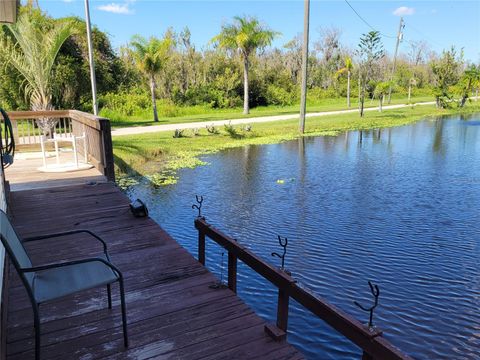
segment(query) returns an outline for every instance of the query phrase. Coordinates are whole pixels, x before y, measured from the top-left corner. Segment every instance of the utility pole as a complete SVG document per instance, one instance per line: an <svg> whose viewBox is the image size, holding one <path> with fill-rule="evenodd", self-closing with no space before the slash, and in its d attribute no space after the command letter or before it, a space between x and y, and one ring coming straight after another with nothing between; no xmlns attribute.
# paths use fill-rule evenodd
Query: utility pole
<svg viewBox="0 0 480 360"><path fill-rule="evenodd" d="M393 79L396 67L396 63L399 45L403 38L403 34L402 31L405 26L404 24L403 17L401 17L400 20L399 29L398 29L396 45L395 50L393 64L392 71L390 79L390 82L394 80ZM389 88L388 99L388 104L390 104L391 100L392 86L391 82L390 84Z"/></svg>
<svg viewBox="0 0 480 360"><path fill-rule="evenodd" d="M306 105L307 85L307 78L308 56L309 30L310 0L304 0L304 26L303 37L302 60L302 77L301 94L300 115L299 132L303 135L305 128Z"/></svg>
<svg viewBox="0 0 480 360"><path fill-rule="evenodd" d="M88 0L85 0L85 13L86 19L87 39L89 55L89 60L91 80L92 93L93 103L93 109L94 115L98 115L98 106L97 97L96 84L95 67L93 55L92 37L91 32L90 14L89 9L89 4Z"/></svg>

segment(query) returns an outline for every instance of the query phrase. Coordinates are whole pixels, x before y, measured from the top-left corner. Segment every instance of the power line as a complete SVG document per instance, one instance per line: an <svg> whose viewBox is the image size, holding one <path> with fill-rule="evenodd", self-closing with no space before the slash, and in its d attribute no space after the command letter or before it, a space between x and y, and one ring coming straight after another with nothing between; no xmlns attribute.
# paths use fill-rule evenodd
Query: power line
<svg viewBox="0 0 480 360"><path fill-rule="evenodd" d="M427 36L421 31L417 28L413 26L410 24L408 24L411 29L413 30L418 34L427 40L436 45L441 47L445 46L437 42L432 40L431 38Z"/></svg>
<svg viewBox="0 0 480 360"><path fill-rule="evenodd" d="M370 28L374 31L378 32L381 35L385 37L394 39L397 37L384 34L377 30L360 15L356 10L350 3L348 0L344 0L346 3L353 11L359 18L362 22L363 22Z"/></svg>

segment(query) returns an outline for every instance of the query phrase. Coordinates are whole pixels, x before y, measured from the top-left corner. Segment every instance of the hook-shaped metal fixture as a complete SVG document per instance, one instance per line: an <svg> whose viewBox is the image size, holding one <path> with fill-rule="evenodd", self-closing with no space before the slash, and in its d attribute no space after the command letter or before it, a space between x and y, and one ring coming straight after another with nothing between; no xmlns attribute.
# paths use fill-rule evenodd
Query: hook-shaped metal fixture
<svg viewBox="0 0 480 360"><path fill-rule="evenodd" d="M369 286L372 294L374 298L374 304L369 308L363 306L356 301L354 301L354 304L364 311L369 312L369 320L368 327L371 328L373 327L373 316L374 310L378 305L378 303L380 292L378 285L373 284L371 281L368 281Z"/></svg>
<svg viewBox="0 0 480 360"><path fill-rule="evenodd" d="M282 239L282 238L279 234L278 236L278 241L280 245L283 249L283 253L281 256L280 254L276 252L272 252L271 255L271 256L275 256L281 259L281 269L284 269L286 252L287 252L288 240L286 237Z"/></svg>
<svg viewBox="0 0 480 360"><path fill-rule="evenodd" d="M201 211L203 200L203 196L201 196L195 195L197 204L193 204L192 207L192 209L197 209L198 211L198 216L196 217L200 218L202 217L201 215Z"/></svg>

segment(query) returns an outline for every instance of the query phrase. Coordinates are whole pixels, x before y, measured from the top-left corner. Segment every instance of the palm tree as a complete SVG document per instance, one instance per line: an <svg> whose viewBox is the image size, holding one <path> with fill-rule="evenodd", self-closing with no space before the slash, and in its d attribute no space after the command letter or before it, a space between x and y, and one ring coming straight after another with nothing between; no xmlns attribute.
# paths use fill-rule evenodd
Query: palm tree
<svg viewBox="0 0 480 360"><path fill-rule="evenodd" d="M244 114L249 114L249 74L250 56L255 53L257 49L262 49L271 44L272 40L279 34L261 25L257 18L251 17L242 17L236 16L232 24L223 25L220 33L211 40L221 48L234 52L238 51L243 61L244 73Z"/></svg>
<svg viewBox="0 0 480 360"><path fill-rule="evenodd" d="M345 67L347 71L347 107L349 108L351 107L350 94L350 83L351 75L353 68L353 63L351 58L350 57L346 57L345 62Z"/></svg>
<svg viewBox="0 0 480 360"><path fill-rule="evenodd" d="M382 112L384 99L386 94L388 94L391 87L393 83L392 81L383 81L385 82L380 82L376 84L375 90L374 93L377 98L378 96L379 102L379 112Z"/></svg>
<svg viewBox="0 0 480 360"><path fill-rule="evenodd" d="M350 87L351 74L353 70L353 63L351 57L347 56L345 59L345 66L337 71L336 75L339 76L345 74L343 73L347 73L347 107L349 108L351 107L350 94Z"/></svg>
<svg viewBox="0 0 480 360"><path fill-rule="evenodd" d="M167 35L162 39L152 37L148 40L141 36L135 34L130 43L130 47L132 51L132 55L135 63L141 72L148 78L150 87L153 111L154 119L155 123L159 121L157 112L155 92L156 90L156 85L155 76L158 75L163 68L170 54L173 43L171 36Z"/></svg>
<svg viewBox="0 0 480 360"><path fill-rule="evenodd" d="M29 100L31 109L37 111L53 109L52 98L52 70L57 56L63 44L75 31L72 21L55 21L48 24L41 20L41 13L37 10L29 8L19 16L17 23L6 25L13 38L7 38L5 50L10 62L25 80L25 93ZM58 120L49 118L37 118L37 124L45 135L51 133Z"/></svg>

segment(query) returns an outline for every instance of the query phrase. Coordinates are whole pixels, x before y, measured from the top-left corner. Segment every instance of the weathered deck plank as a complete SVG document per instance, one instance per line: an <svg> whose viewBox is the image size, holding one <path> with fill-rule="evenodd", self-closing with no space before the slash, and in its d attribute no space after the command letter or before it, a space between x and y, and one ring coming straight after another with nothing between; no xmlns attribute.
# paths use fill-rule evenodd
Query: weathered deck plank
<svg viewBox="0 0 480 360"><path fill-rule="evenodd" d="M113 288L113 310L107 310L106 289L91 289L41 306L42 333L42 359L163 359L245 359L249 358L298 359L303 357L295 348L285 342L276 343L266 336L263 330L264 322L229 289L216 290L208 288L216 279L150 218L133 218L128 209L128 200L113 184L104 183L93 186L81 185L22 191L12 193L11 211L14 223L21 237L72 229L90 229L106 239L113 262L124 272L131 347L127 350L122 347L122 334L117 287ZM15 273L11 270L9 294L7 353L7 360L33 359L33 315L25 292ZM102 249L96 243L77 236L31 243L27 247L36 264L95 255Z"/></svg>

